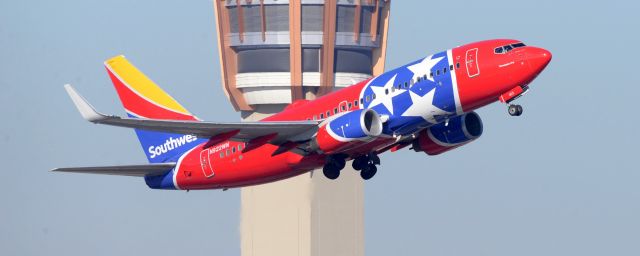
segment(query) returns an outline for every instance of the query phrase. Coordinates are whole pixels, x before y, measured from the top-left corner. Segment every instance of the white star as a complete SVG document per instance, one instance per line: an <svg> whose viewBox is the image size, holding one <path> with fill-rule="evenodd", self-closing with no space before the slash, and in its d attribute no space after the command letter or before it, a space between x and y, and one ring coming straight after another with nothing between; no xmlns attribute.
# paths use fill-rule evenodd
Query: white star
<svg viewBox="0 0 640 256"><path fill-rule="evenodd" d="M425 58L420 62L413 65L407 67L413 74L413 80L416 81L417 77L421 76L425 74L430 74L431 70L438 62L444 58L445 57L439 57L435 59L432 59L433 55L432 55ZM429 75L427 75L427 79L433 82L433 78Z"/></svg>
<svg viewBox="0 0 640 256"><path fill-rule="evenodd" d="M400 89L394 88L394 85L397 74L396 73L383 87L375 86L370 86L376 96L376 98L370 103L369 108L378 105L382 103L390 112L393 116L393 105L392 98L407 90L405 89Z"/></svg>
<svg viewBox="0 0 640 256"><path fill-rule="evenodd" d="M406 111L401 116L412 116L421 117L425 120L429 122L434 124L439 122L435 118L435 116L439 116L446 115L451 113L441 109L433 105L433 101L436 89L434 88L422 97L416 94L412 90L410 93L412 103Z"/></svg>

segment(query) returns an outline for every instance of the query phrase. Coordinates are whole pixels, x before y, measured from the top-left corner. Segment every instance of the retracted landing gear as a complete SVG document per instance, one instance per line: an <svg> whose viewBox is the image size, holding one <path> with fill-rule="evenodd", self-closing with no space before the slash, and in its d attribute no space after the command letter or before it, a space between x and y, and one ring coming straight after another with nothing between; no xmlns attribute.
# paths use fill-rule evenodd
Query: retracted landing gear
<svg viewBox="0 0 640 256"><path fill-rule="evenodd" d="M376 165L380 165L380 158L374 153L369 153L369 154L358 157L353 160L352 167L356 170L361 170L360 175L364 180L368 180L372 178L376 174L377 170Z"/></svg>
<svg viewBox="0 0 640 256"><path fill-rule="evenodd" d="M514 116L519 116L523 113L523 109L522 106L518 105L509 105L508 107L508 111L509 115Z"/></svg>
<svg viewBox="0 0 640 256"><path fill-rule="evenodd" d="M323 168L323 174L329 179L334 180L338 178L340 174L340 171L345 167L346 163L346 162L344 157L334 156L329 156Z"/></svg>

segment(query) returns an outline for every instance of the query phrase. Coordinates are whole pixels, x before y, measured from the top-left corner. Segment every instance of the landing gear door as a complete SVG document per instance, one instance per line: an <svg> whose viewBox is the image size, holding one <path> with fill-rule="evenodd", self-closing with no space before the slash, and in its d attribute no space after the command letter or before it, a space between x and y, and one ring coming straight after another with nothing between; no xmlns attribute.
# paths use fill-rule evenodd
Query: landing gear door
<svg viewBox="0 0 640 256"><path fill-rule="evenodd" d="M479 75L480 73L478 62L477 58L478 48L473 48L475 49L471 49L467 50L466 55L466 66L467 72L469 77L474 77Z"/></svg>
<svg viewBox="0 0 640 256"><path fill-rule="evenodd" d="M206 178L210 178L214 176L214 173L211 161L210 162L210 158L209 149L201 151L200 156L200 162L203 173Z"/></svg>

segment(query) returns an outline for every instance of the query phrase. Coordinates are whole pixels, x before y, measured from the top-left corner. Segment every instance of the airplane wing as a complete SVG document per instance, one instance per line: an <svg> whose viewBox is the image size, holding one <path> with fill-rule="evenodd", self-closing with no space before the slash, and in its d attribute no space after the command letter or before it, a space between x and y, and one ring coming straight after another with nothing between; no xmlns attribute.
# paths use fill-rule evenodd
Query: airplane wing
<svg viewBox="0 0 640 256"><path fill-rule="evenodd" d="M64 168L57 168L50 171L55 172L66 172L77 173L100 174L112 175L131 176L139 177L150 176L154 176L163 174L175 167L176 163L159 163L157 164L127 165L111 166L80 167Z"/></svg>
<svg viewBox="0 0 640 256"><path fill-rule="evenodd" d="M107 115L97 112L71 85L67 84L65 88L83 118L93 123L132 128L181 134L189 134L208 139L218 135L235 134L229 138L243 141L247 141L264 136L275 136L270 141L275 144L280 144L289 141L306 141L317 131L319 122L315 121L268 122L244 122L222 123L192 121L130 118Z"/></svg>

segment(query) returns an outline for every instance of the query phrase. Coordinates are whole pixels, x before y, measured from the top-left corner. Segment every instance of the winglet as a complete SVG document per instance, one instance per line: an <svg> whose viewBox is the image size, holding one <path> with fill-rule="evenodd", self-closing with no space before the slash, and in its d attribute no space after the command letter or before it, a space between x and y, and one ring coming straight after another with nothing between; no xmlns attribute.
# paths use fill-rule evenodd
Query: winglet
<svg viewBox="0 0 640 256"><path fill-rule="evenodd" d="M94 107L90 104L69 84L65 84L64 87L69 96L84 119L91 122L95 122L106 118L108 117L96 111Z"/></svg>

